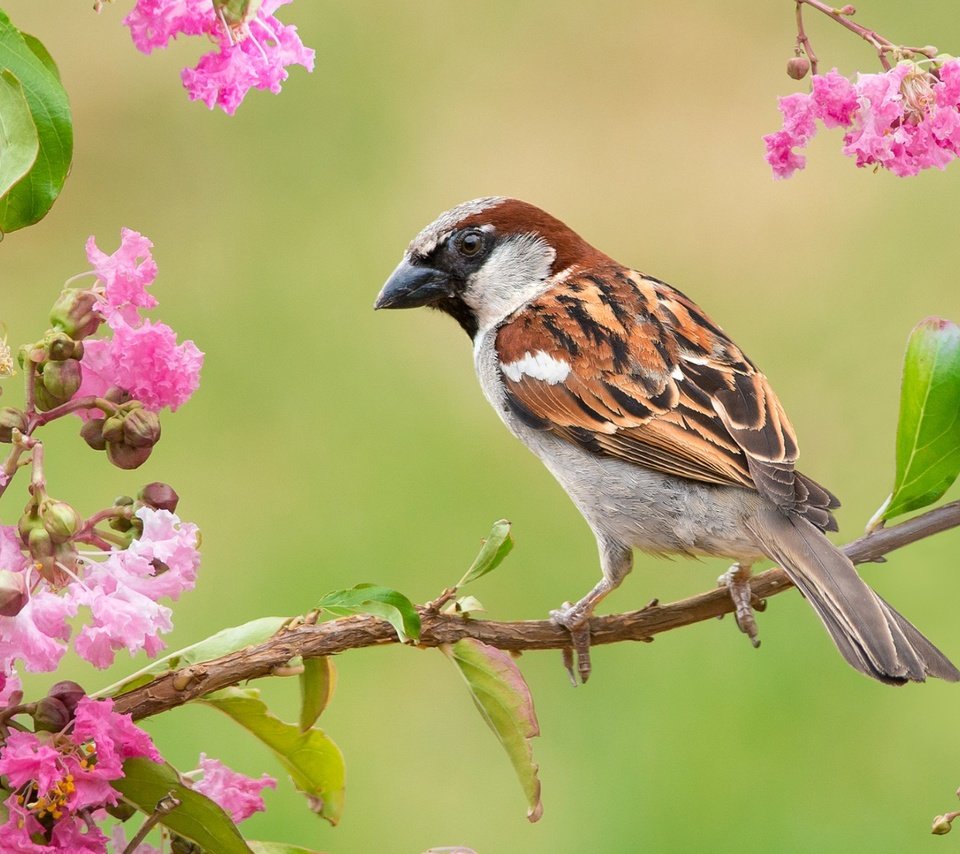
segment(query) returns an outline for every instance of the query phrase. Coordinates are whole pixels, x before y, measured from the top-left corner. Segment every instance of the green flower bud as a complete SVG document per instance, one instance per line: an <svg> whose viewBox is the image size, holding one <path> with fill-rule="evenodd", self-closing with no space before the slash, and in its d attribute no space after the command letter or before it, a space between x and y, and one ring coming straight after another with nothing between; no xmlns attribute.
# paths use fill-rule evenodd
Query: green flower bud
<svg viewBox="0 0 960 854"><path fill-rule="evenodd" d="M127 414L123 421L124 435L124 443L136 448L143 447L151 447L159 441L161 430L159 417L156 413L144 408L135 408Z"/></svg>
<svg viewBox="0 0 960 854"><path fill-rule="evenodd" d="M47 361L41 367L40 377L45 388L52 398L65 402L73 396L79 388L82 380L82 369L79 361L73 358L60 361Z"/></svg>
<svg viewBox="0 0 960 854"><path fill-rule="evenodd" d="M124 437L123 422L123 415L118 414L106 418L101 431L102 437L106 442L122 442Z"/></svg>
<svg viewBox="0 0 960 854"><path fill-rule="evenodd" d="M47 390L42 381L42 377L39 373L35 376L34 387L34 402L37 409L41 411L50 411L66 401L55 397Z"/></svg>
<svg viewBox="0 0 960 854"><path fill-rule="evenodd" d="M84 690L78 683L68 680L64 680L53 685L48 692L49 697L59 700L67 709L72 716L78 703L86 694Z"/></svg>
<svg viewBox="0 0 960 854"><path fill-rule="evenodd" d="M35 730L41 730L49 732L60 732L70 723L72 716L64 704L58 699L47 696L38 701L32 716Z"/></svg>
<svg viewBox="0 0 960 854"><path fill-rule="evenodd" d="M107 456L111 463L121 469L132 470L143 464L149 457L152 450L152 446L133 447L124 443L108 441L106 445Z"/></svg>
<svg viewBox="0 0 960 854"><path fill-rule="evenodd" d="M65 333L60 331L54 331L47 336L46 341L46 349L50 360L55 361L61 361L69 359L78 359L82 357L83 351L83 346L81 342L75 341Z"/></svg>
<svg viewBox="0 0 960 854"><path fill-rule="evenodd" d="M14 407L4 407L0 409L0 442L7 443L12 442L12 433L14 429L24 432L27 427L27 420L24 412Z"/></svg>
<svg viewBox="0 0 960 854"><path fill-rule="evenodd" d="M21 541L24 546L28 546L30 533L37 528L42 528L42 522L34 509L29 512L25 512L18 521L18 531Z"/></svg>
<svg viewBox="0 0 960 854"><path fill-rule="evenodd" d="M145 506L158 510L167 510L171 512L175 512L179 501L179 497L176 491L169 485L161 482L153 482L144 486L138 494L139 501Z"/></svg>
<svg viewBox="0 0 960 854"><path fill-rule="evenodd" d="M53 557L55 544L47 531L42 526L33 528L29 531L27 546L32 557L38 560L47 557Z"/></svg>
<svg viewBox="0 0 960 854"><path fill-rule="evenodd" d="M24 586L23 574L8 570L0 570L0 615L9 617L16 616L22 609L28 600Z"/></svg>
<svg viewBox="0 0 960 854"><path fill-rule="evenodd" d="M936 835L943 835L951 832L952 826L950 819L945 815L937 815L934 820L931 828L931 832Z"/></svg>
<svg viewBox="0 0 960 854"><path fill-rule="evenodd" d="M76 533L82 522L80 515L70 504L62 501L50 501L41 505L40 516L45 529L54 543L65 543Z"/></svg>
<svg viewBox="0 0 960 854"><path fill-rule="evenodd" d="M74 340L81 340L96 332L102 320L102 316L96 309L97 300L94 294L89 291L79 289L67 288L60 294L51 311L50 320L52 325L62 330Z"/></svg>
<svg viewBox="0 0 960 854"><path fill-rule="evenodd" d="M105 418L94 418L85 422L81 428L80 435L87 444L93 449L99 451L104 451L106 444L103 434Z"/></svg>

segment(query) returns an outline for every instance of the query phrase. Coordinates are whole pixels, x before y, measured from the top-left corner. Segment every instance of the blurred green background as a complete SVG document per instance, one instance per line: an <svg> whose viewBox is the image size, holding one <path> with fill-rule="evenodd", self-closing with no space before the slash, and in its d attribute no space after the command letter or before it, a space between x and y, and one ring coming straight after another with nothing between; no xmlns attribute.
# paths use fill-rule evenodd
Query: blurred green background
<svg viewBox="0 0 960 854"><path fill-rule="evenodd" d="M188 101L177 75L206 48L193 39L147 57L136 52L121 21L132 2L119 0L95 16L88 1L5 0L12 22L42 38L58 61L75 110L76 156L63 196L40 226L6 236L0 247L0 312L13 344L37 337L63 280L86 267L82 243L92 233L109 253L127 225L156 242L158 316L207 352L200 393L165 422L163 442L140 472L114 471L76 437L76 422L49 430L49 482L86 514L156 478L176 485L183 515L204 530L204 559L199 585L176 606L172 649L259 615L303 613L323 592L366 580L391 586L422 602L459 577L494 518L511 518L518 546L505 565L474 590L495 619L535 618L586 591L599 577L594 542L586 525L541 465L504 430L476 387L468 341L450 319L427 312L373 314L371 302L410 238L440 211L475 195L511 194L548 208L613 257L677 285L711 313L769 375L802 438L802 468L840 494L843 539L855 537L891 487L900 359L909 328L929 313L960 319L957 219L960 167L905 180L854 168L834 130L814 140L807 171L775 184L763 159L761 135L779 128L776 96L803 88L782 71L793 46L793 5L789 0L715 3L398 2L294 3L280 13L318 53L314 75L295 67L280 97L253 92L233 119ZM146 724L166 755L181 768L192 768L201 749L248 773L281 777L267 810L243 827L251 838L295 841L330 852L410 852L459 843L481 852L914 851L953 843L929 840L931 816L953 807L960 778L960 687L936 683L893 691L847 668L801 597L788 593L759 617L763 647L754 652L729 620L698 625L646 644L598 648L590 685L572 690L556 654L527 654L519 661L537 702L544 817L531 826L511 768L443 655L404 648L359 651L339 657L340 685L322 724L347 755L347 808L337 829L312 816L267 752L209 709L181 709ZM863 570L867 580L959 661L960 535L952 531ZM866 0L858 17L894 41L960 52L960 22L952 4ZM604 607L622 611L707 590L724 564L639 558L635 572ZM825 69L878 70L867 45L811 11L808 27ZM71 660L66 673L93 691L139 665L123 657L109 674ZM261 685L281 715L295 716L295 679ZM21 486L5 494L0 511L9 525L25 501ZM40 693L54 678L32 677L27 685Z"/></svg>

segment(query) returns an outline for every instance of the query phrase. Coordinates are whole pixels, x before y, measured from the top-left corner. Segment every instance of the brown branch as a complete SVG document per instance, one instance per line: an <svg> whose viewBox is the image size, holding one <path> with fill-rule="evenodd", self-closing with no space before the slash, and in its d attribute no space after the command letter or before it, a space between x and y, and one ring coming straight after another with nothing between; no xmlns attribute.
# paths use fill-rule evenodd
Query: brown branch
<svg viewBox="0 0 960 854"><path fill-rule="evenodd" d="M304 624L283 630L264 643L162 675L116 699L116 709L139 719L162 712L200 697L209 692L274 673L298 656L309 658L341 653L351 649L399 643L391 625L376 617L359 615L319 624ZM519 651L566 648L571 641L568 632L549 621L491 622L438 613L435 608L419 608L422 624L419 646L436 647L470 637L504 650ZM718 588L683 600L663 605L653 603L641 610L623 614L598 617L591 619L591 640L594 645L631 641L645 641L660 633L726 614L734 610L727 590ZM854 563L877 561L891 551L960 525L960 501L956 501L891 527L868 534L842 547ZM775 568L756 575L750 582L754 595L762 599L784 592L793 585L781 569Z"/></svg>

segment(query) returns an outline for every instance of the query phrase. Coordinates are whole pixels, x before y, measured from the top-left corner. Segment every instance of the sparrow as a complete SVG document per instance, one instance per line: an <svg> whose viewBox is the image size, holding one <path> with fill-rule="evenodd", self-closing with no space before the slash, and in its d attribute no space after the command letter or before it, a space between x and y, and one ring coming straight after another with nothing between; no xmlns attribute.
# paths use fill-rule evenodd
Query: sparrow
<svg viewBox="0 0 960 854"><path fill-rule="evenodd" d="M766 557L779 564L813 607L844 659L860 672L889 685L922 680L929 676L957 682L960 672L928 639L865 584L850 561L823 533L838 529L832 511L840 504L832 493L796 469L798 442L785 411L763 373L700 307L666 282L626 267L592 246L558 219L530 204L512 198L488 197L468 201L442 214L415 237L374 302L377 310L429 306L453 317L472 340L475 366L483 393L510 431L538 456L574 502L597 538L602 576L590 593L550 614L570 632L581 681L589 677L589 620L597 604L621 583L632 567L634 549L659 555L724 556L735 562L721 578L733 598L738 626L758 644L749 583L752 564Z"/></svg>

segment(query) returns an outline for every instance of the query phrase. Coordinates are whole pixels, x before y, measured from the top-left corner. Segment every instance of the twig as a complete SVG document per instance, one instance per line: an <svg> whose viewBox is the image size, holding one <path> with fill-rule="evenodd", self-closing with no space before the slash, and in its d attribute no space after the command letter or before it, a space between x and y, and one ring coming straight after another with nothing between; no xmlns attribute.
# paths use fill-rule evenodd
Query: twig
<svg viewBox="0 0 960 854"><path fill-rule="evenodd" d="M182 803L170 792L161 799L152 813L145 820L137 833L130 841L124 849L123 854L133 854L158 822Z"/></svg>
<svg viewBox="0 0 960 854"><path fill-rule="evenodd" d="M317 625L293 625L261 644L162 675L116 699L116 709L140 719L162 712L200 697L212 691L268 675L297 656L309 658L341 653L347 650L398 643L397 635L389 623L374 616L351 616ZM436 647L470 637L504 650L521 651L566 648L570 642L569 632L549 621L496 622L467 619L425 607L418 608L422 623L419 646ZM646 641L658 634L726 614L734 609L727 590L718 588L686 599L663 605L652 603L640 611L592 618L590 625L592 644L597 645L629 641ZM873 562L896 549L960 525L960 500L930 511L898 525L873 532L842 547L854 563ZM750 582L754 596L764 600L793 586L784 572L776 567L755 576Z"/></svg>

